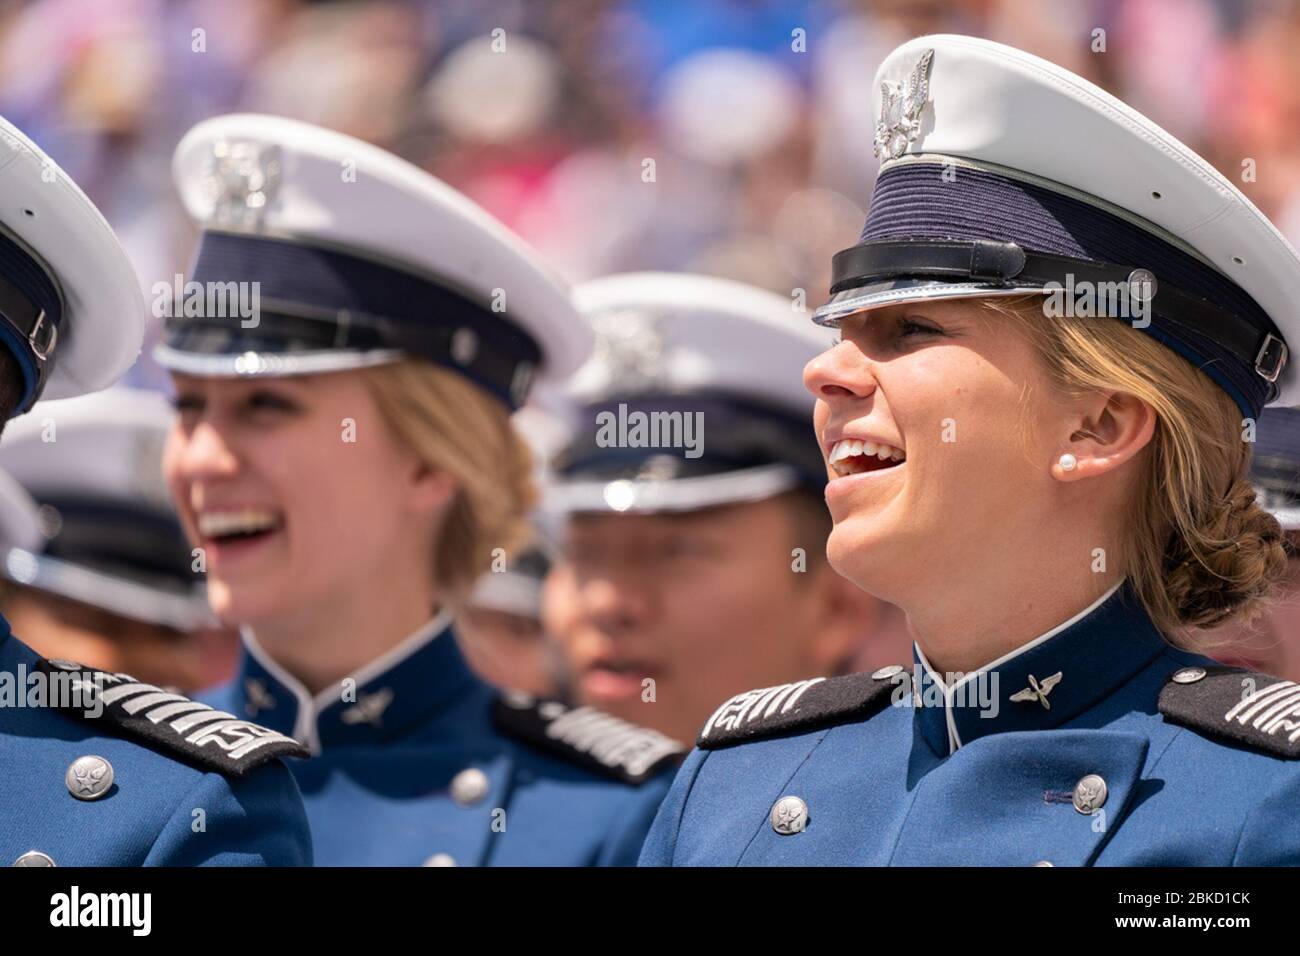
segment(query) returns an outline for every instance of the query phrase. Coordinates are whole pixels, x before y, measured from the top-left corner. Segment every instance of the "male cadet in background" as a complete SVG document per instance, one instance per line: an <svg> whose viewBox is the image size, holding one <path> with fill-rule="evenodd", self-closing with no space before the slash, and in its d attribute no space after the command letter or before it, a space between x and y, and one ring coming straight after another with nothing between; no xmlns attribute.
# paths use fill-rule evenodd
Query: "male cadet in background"
<svg viewBox="0 0 1300 956"><path fill-rule="evenodd" d="M822 496L826 478L811 430L812 397L802 387L802 365L829 346L829 337L781 296L726 280L693 275L641 273L607 277L576 288L575 301L597 329L597 352L572 380L568 396L576 408L575 440L557 458L547 506L568 515L565 554L546 584L543 621L562 646L578 700L690 743L720 701L747 689L844 672L859 652L878 602L838 576L824 560L830 521Z"/></svg>
<svg viewBox="0 0 1300 956"><path fill-rule="evenodd" d="M129 673L138 680L193 693L232 676L239 651L235 630L221 627L210 614L193 553L185 538L161 476L161 452L173 418L170 403L159 393L118 389L74 399L41 403L10 425L0 448L0 465L21 484L39 505L40 544L10 549L0 564L0 573L8 584L0 597L0 610L33 649L49 658L70 659L105 671Z"/></svg>
<svg viewBox="0 0 1300 956"><path fill-rule="evenodd" d="M73 662L43 659L18 639L0 617L0 864L23 866L81 865L310 864L308 825L295 784L278 756L302 753L296 741L121 675L88 671ZM0 297L0 423L31 408L38 397L69 397L108 387L132 364L141 346L145 312L137 278L109 225L75 184L19 130L0 118Z"/></svg>
<svg viewBox="0 0 1300 956"><path fill-rule="evenodd" d="M541 625L541 586L552 564L548 546L536 543L503 569L490 571L479 579L461 610L456 637L471 668L489 683L501 688L550 699L568 699L563 662L558 647Z"/></svg>
<svg viewBox="0 0 1300 956"><path fill-rule="evenodd" d="M1233 624L1208 636L1223 644L1211 655L1231 664L1265 672L1300 683L1300 409L1273 406L1259 417L1252 456L1251 476L1259 501L1280 523L1285 533L1288 556L1288 573L1279 595L1254 623Z"/></svg>

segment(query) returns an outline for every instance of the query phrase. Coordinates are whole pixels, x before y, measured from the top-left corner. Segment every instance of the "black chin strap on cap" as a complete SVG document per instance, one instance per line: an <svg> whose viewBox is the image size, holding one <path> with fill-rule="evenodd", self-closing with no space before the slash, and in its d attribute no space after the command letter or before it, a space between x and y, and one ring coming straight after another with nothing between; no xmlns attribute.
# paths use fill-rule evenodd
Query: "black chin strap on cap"
<svg viewBox="0 0 1300 956"><path fill-rule="evenodd" d="M1128 287L1136 301L1148 303L1151 313L1161 315L1162 324L1176 338L1181 330L1189 330L1213 342L1269 383L1271 393L1288 357L1288 347L1274 329L1262 327L1211 302L1162 283L1147 269L1066 256L1029 252L1014 242L985 240L907 239L868 241L837 253L832 259L832 295L878 282L902 278L927 278L942 281L988 283L993 290L999 286L1044 288L1053 283L1066 290L1085 283L1095 287Z"/></svg>

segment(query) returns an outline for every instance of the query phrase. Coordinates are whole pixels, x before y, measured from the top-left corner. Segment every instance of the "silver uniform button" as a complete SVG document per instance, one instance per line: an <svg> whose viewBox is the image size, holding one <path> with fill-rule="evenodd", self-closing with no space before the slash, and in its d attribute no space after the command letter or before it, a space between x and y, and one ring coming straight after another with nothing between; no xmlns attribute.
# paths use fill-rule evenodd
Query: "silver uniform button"
<svg viewBox="0 0 1300 956"><path fill-rule="evenodd" d="M1181 669L1172 675L1173 682L1181 684L1189 684L1202 680L1206 675L1206 671L1200 667L1190 667Z"/></svg>
<svg viewBox="0 0 1300 956"><path fill-rule="evenodd" d="M805 829L808 819L808 808L804 800L796 796L784 796L773 805L770 815L771 826L775 832L781 835L793 835L801 832Z"/></svg>
<svg viewBox="0 0 1300 956"><path fill-rule="evenodd" d="M1055 865L1049 861L1045 860L1041 860L1033 864L1034 867L1052 867Z"/></svg>
<svg viewBox="0 0 1300 956"><path fill-rule="evenodd" d="M488 793L490 788L490 782L486 774L478 768L468 768L458 773L451 782L450 790L453 800L462 807L469 807L482 801Z"/></svg>
<svg viewBox="0 0 1300 956"><path fill-rule="evenodd" d="M23 854L14 861L12 867L55 867L56 865L52 858L45 854L34 849Z"/></svg>
<svg viewBox="0 0 1300 956"><path fill-rule="evenodd" d="M889 665L872 672L871 677L876 680L884 680L889 679L902 673L905 669L900 665Z"/></svg>
<svg viewBox="0 0 1300 956"><path fill-rule="evenodd" d="M450 854L444 853L437 853L427 859L423 865L427 867L454 867L458 865L455 860Z"/></svg>
<svg viewBox="0 0 1300 956"><path fill-rule="evenodd" d="M1073 792L1073 803L1076 810L1082 814L1090 814L1101 808L1107 799L1108 791L1107 784L1101 776L1094 774L1089 774L1078 781Z"/></svg>
<svg viewBox="0 0 1300 956"><path fill-rule="evenodd" d="M65 774L65 783L71 795L80 800L87 801L97 800L107 794L114 782L114 772L110 763L104 758L93 755L85 755L76 759L68 768Z"/></svg>

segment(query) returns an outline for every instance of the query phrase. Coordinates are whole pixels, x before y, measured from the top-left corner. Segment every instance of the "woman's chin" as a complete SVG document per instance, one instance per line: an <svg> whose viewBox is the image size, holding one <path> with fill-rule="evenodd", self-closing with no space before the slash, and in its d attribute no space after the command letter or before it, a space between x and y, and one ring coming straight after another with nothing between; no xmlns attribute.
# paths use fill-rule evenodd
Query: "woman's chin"
<svg viewBox="0 0 1300 956"><path fill-rule="evenodd" d="M274 618L283 613L283 593L278 591L268 582L261 582L256 585L237 587L222 579L209 577L207 588L208 600L213 613L224 626L252 626L255 630L258 622Z"/></svg>
<svg viewBox="0 0 1300 956"><path fill-rule="evenodd" d="M870 593L879 595L882 588L888 589L888 582L897 577L915 555L902 545L901 535L892 533L872 517L859 516L849 518L835 524L827 540L826 554L828 562L837 573Z"/></svg>

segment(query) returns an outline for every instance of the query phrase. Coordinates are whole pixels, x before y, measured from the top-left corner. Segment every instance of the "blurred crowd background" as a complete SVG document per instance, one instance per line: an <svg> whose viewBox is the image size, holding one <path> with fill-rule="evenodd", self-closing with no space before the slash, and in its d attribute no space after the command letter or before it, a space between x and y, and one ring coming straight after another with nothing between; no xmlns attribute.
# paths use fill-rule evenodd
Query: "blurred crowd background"
<svg viewBox="0 0 1300 956"><path fill-rule="evenodd" d="M528 240L572 283L617 272L651 269L716 274L821 304L828 287L831 256L857 240L877 167L873 152L874 71L887 52L909 37L936 32L967 33L1013 44L1084 75L1152 117L1217 166L1300 246L1300 0L331 0L0 0L0 112L52 155L100 208L126 244L146 293L187 271L197 233L175 197L169 161L180 136L201 119L238 110L280 114L336 129L394 151L463 191ZM45 649L193 691L233 672L238 640L230 628L204 627L183 642L168 628L108 618L71 602L25 605L0 583L0 604L21 633L36 637L58 616L58 632L98 643ZM563 691L569 677L537 612L545 554L515 577L490 575L475 598L458 623L473 665L493 681L543 695ZM1300 602L1290 600L1258 638L1235 632L1241 659L1300 681ZM868 670L909 656L905 622L882 604L852 669ZM166 391L168 378L149 356L160 318L126 384ZM520 426L541 452L560 438L548 416L537 413ZM1291 593L1300 587L1300 562L1292 561ZM717 701L752 684L714 689ZM177 532L180 568L190 553Z"/></svg>
<svg viewBox="0 0 1300 956"><path fill-rule="evenodd" d="M333 127L393 150L466 192L538 247L572 281L627 269L689 270L731 277L818 302L826 289L831 254L856 240L875 169L872 147L873 74L882 56L903 38L927 32L964 32L1014 44L1083 74L1153 117L1221 168L1297 243L1300 235L1300 3L1294 0L466 0L41 0L0 3L0 111L47 150L100 206L127 246L146 288L186 269L194 238L170 186L169 156L183 131L202 118L230 111L267 111ZM163 388L163 375L145 358L130 383Z"/></svg>

